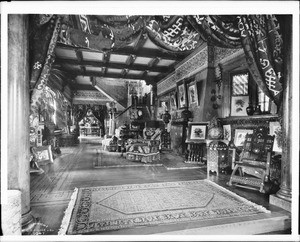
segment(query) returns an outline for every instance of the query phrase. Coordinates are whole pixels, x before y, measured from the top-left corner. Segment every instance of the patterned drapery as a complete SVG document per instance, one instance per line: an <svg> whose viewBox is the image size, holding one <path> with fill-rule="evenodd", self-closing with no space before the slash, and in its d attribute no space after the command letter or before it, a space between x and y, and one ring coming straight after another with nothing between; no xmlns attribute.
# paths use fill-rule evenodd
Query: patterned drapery
<svg viewBox="0 0 300 242"><path fill-rule="evenodd" d="M237 20L236 16L232 16L200 15L187 16L188 20L195 29L200 35L202 39L216 46L226 48L241 48L240 33L237 24Z"/></svg>
<svg viewBox="0 0 300 242"><path fill-rule="evenodd" d="M282 98L282 93L283 59L282 52L283 42L281 33L279 23L274 15L252 15L248 16L238 16L239 21L238 25L240 32L242 45L245 53L249 69L254 79L262 90L267 95L279 106Z"/></svg>
<svg viewBox="0 0 300 242"><path fill-rule="evenodd" d="M203 41L200 37L199 32L197 32L187 20L186 16L154 16L147 22L146 27L148 31L148 35L151 40L157 45L161 47L170 51L181 52L186 52L194 50L201 45Z"/></svg>
<svg viewBox="0 0 300 242"><path fill-rule="evenodd" d="M30 19L32 28L30 35L30 78L31 100L31 112L33 113L37 112L38 109L41 104L42 100L46 98L48 90L47 86L47 82L50 72L53 63L55 58L54 54L54 50L57 42L57 38L60 32L61 20L59 16L53 15L32 15Z"/></svg>

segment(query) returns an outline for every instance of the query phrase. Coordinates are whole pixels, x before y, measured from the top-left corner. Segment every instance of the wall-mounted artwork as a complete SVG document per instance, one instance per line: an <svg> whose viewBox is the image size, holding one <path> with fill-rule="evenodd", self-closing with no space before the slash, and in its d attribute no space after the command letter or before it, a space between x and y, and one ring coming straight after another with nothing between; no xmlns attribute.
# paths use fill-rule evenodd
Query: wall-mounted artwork
<svg viewBox="0 0 300 242"><path fill-rule="evenodd" d="M281 126L279 122L270 122L269 125L269 131L270 135L275 135L275 137L273 145L273 151L281 153L282 151L282 147L281 142L283 141L279 140L282 138L282 133Z"/></svg>
<svg viewBox="0 0 300 242"><path fill-rule="evenodd" d="M197 87L195 83L194 82L190 84L189 83L188 90L188 95L189 105L193 105L194 104L198 105L198 98Z"/></svg>
<svg viewBox="0 0 300 242"><path fill-rule="evenodd" d="M183 82L179 84L178 85L177 87L178 91L177 89L178 97L178 108L181 109L187 107L187 98L186 87L184 82Z"/></svg>
<svg viewBox="0 0 300 242"><path fill-rule="evenodd" d="M242 147L244 145L245 139L247 133L250 134L254 133L253 132L253 130L249 129L236 129L235 132L234 145L237 147Z"/></svg>
<svg viewBox="0 0 300 242"><path fill-rule="evenodd" d="M229 124L227 125L223 125L223 132L224 140L226 140L230 141L231 139L231 125Z"/></svg>
<svg viewBox="0 0 300 242"><path fill-rule="evenodd" d="M206 139L207 131L207 127L208 123L197 123L189 122L188 125L188 133L187 142L196 142L198 141L202 142Z"/></svg>
<svg viewBox="0 0 300 242"><path fill-rule="evenodd" d="M177 110L177 103L176 92L174 92L170 94L170 110L173 111Z"/></svg>
<svg viewBox="0 0 300 242"><path fill-rule="evenodd" d="M231 101L231 116L247 116L246 108L249 106L249 96L232 96Z"/></svg>

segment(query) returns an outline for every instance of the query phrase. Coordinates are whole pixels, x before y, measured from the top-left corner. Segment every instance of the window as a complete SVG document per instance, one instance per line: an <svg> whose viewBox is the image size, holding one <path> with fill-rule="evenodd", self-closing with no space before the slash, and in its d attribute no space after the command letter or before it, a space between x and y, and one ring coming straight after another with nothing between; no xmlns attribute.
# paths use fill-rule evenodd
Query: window
<svg viewBox="0 0 300 242"><path fill-rule="evenodd" d="M258 105L260 105L260 109L263 114L270 113L272 106L272 102L268 96L263 93L263 92L257 85L248 72L242 71L243 72L234 73L231 77L231 116L246 116L247 114L246 108L251 105L254 109Z"/></svg>
<svg viewBox="0 0 300 242"><path fill-rule="evenodd" d="M249 105L249 73L245 72L243 73L239 73L232 75L232 79L231 100L231 116L246 116L247 114L246 109Z"/></svg>

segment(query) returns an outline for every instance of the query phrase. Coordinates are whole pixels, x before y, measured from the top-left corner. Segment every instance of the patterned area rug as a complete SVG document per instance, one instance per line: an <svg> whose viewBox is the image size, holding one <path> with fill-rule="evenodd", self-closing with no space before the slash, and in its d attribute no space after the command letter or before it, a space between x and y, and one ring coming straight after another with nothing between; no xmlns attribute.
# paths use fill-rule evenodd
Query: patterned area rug
<svg viewBox="0 0 300 242"><path fill-rule="evenodd" d="M195 180L189 181L159 183L139 184L112 186L108 186L85 188L80 188L76 193L77 199L72 199L66 212L66 217L64 220L59 234L84 234L101 233L101 231L116 230L127 228L136 228L142 226L148 226L186 222L233 217L241 217L270 212L263 207L255 204L223 188L208 180Z"/></svg>

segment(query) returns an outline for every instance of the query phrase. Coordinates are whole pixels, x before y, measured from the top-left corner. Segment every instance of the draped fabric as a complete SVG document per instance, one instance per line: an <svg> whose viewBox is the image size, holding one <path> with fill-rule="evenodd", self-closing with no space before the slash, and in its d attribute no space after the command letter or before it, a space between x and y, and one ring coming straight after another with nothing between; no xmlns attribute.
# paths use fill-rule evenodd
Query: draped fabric
<svg viewBox="0 0 300 242"><path fill-rule="evenodd" d="M78 104L80 105L74 105L73 110L74 115L75 114L74 116L77 126L79 122L86 116L88 109L86 105L82 105Z"/></svg>
<svg viewBox="0 0 300 242"><path fill-rule="evenodd" d="M157 45L165 49L176 52L186 52L195 50L199 46L203 43L198 32L194 29L185 16L154 16L147 22L146 27L148 31L148 35L151 40Z"/></svg>
<svg viewBox="0 0 300 242"><path fill-rule="evenodd" d="M31 19L31 25L33 26L33 30L30 34L31 41L30 50L30 68L31 74L30 78L31 98L31 111L36 112L42 104L42 100L47 98L49 87L47 89L47 82L51 68L55 58L54 51L57 42L57 38L59 34L60 30L60 18L54 15L33 15Z"/></svg>
<svg viewBox="0 0 300 242"><path fill-rule="evenodd" d="M91 109L93 114L99 121L101 125L100 124L101 133L104 134L105 132L104 121L107 115L107 110L106 106L93 105Z"/></svg>
<svg viewBox="0 0 300 242"><path fill-rule="evenodd" d="M258 85L263 91L267 95L279 106L282 98L282 91L283 61L282 52L283 42L279 24L275 16L273 15L251 15L249 16L238 16L239 21L238 24L240 32L242 44L250 71Z"/></svg>
<svg viewBox="0 0 300 242"><path fill-rule="evenodd" d="M240 32L237 26L237 20L236 16L223 16L201 15L194 15L192 16L187 16L188 20L195 29L200 35L202 39L216 46L226 48L241 48Z"/></svg>

